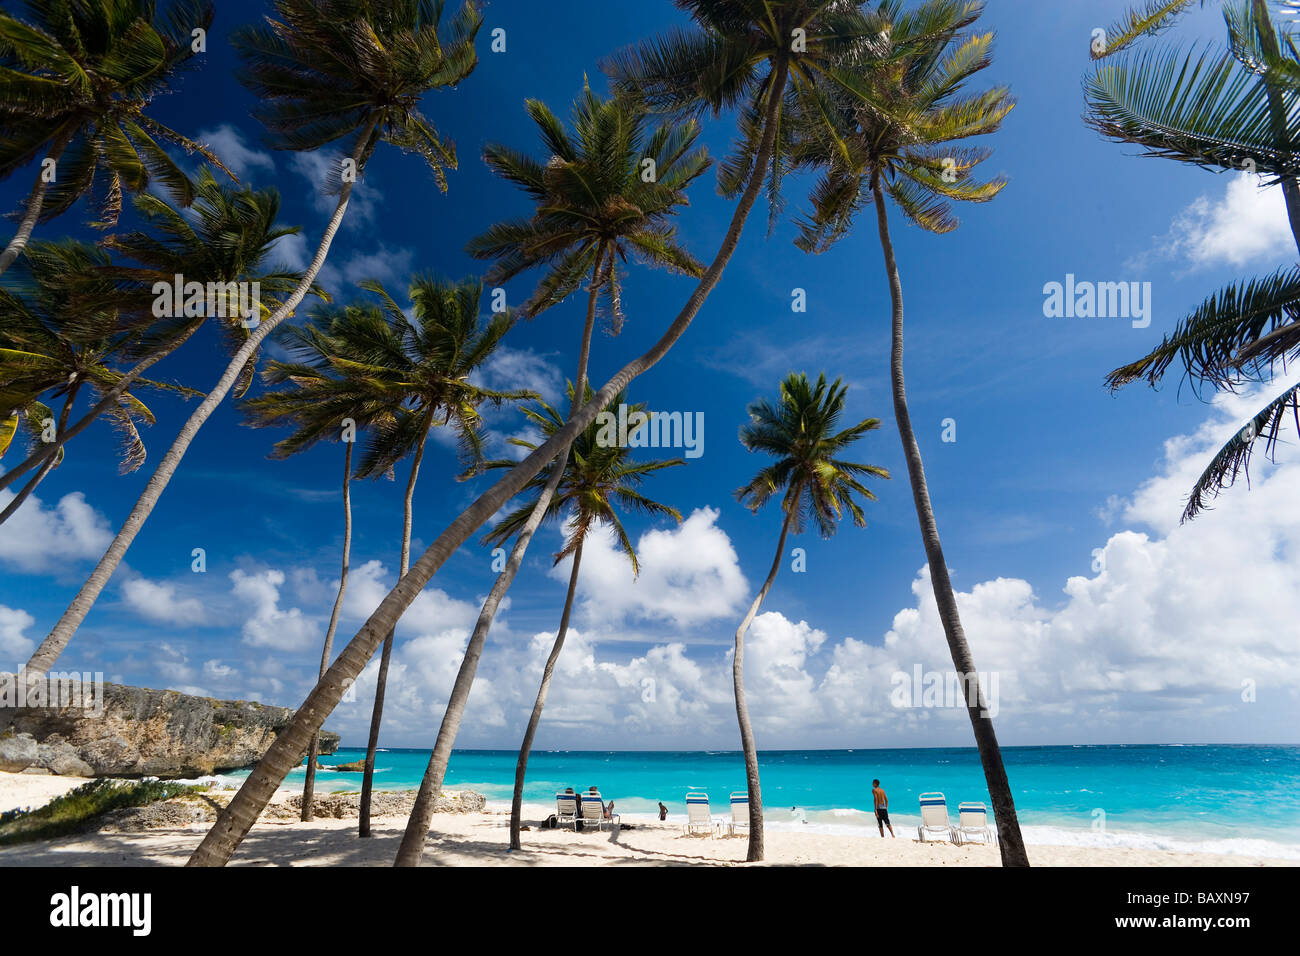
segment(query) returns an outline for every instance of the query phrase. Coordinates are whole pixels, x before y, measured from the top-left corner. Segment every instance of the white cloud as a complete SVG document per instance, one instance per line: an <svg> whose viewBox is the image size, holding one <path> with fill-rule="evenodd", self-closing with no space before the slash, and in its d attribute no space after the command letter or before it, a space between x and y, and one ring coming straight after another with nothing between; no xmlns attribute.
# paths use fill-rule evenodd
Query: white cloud
<svg viewBox="0 0 1300 956"><path fill-rule="evenodd" d="M583 617L613 625L626 620L666 621L681 628L732 615L748 595L748 587L729 537L716 524L720 511L708 507L695 510L677 527L644 531L636 545L641 574L634 580L628 557L616 549L612 533L593 533L585 544L578 589ZM553 576L566 581L571 561L567 559L551 571Z"/></svg>
<svg viewBox="0 0 1300 956"><path fill-rule="evenodd" d="M203 672L204 676L212 680L221 681L227 680L236 673L234 668L224 664L218 659L212 659L204 662L203 667Z"/></svg>
<svg viewBox="0 0 1300 956"><path fill-rule="evenodd" d="M283 610L279 607L280 589L287 578L282 571L273 568L251 574L237 568L229 577L233 584L232 593L250 611L242 626L243 642L254 647L268 647L285 651L303 650L322 638L323 633L314 619L308 618L298 607Z"/></svg>
<svg viewBox="0 0 1300 956"><path fill-rule="evenodd" d="M226 166L242 179L246 179L254 169L262 169L272 173L276 165L270 153L248 146L241 132L230 124L223 124L213 129L200 130L196 138L198 142L203 143L209 147Z"/></svg>
<svg viewBox="0 0 1300 956"><path fill-rule="evenodd" d="M194 670L188 663L188 659L184 651L166 642L160 642L151 652L153 669L164 678L168 686L184 693L196 693L201 696L208 696L201 688L196 688L192 683L196 675Z"/></svg>
<svg viewBox="0 0 1300 956"><path fill-rule="evenodd" d="M1291 233L1280 186L1261 188L1259 177L1244 172L1229 178L1222 198L1216 200L1205 194L1195 200L1174 219L1168 233L1157 240L1156 248L1147 254L1184 263L1192 269L1224 264L1240 267L1250 263L1295 258L1295 242Z"/></svg>
<svg viewBox="0 0 1300 956"><path fill-rule="evenodd" d="M207 619L202 602L196 598L177 598L175 585L153 582L143 578L135 578L123 584L122 593L126 604L148 619L160 623L182 626L201 624Z"/></svg>
<svg viewBox="0 0 1300 956"><path fill-rule="evenodd" d="M0 662L0 670L14 671L23 664L35 648L35 642L23 633L34 624L34 618L24 610L0 605Z"/></svg>
<svg viewBox="0 0 1300 956"><path fill-rule="evenodd" d="M390 286L397 282L405 282L410 271L413 254L410 250L392 250L383 245L371 252L357 252L344 261L341 267L342 276L349 284L354 285L366 280L377 280ZM401 290L394 288L389 290L398 299L401 295Z"/></svg>
<svg viewBox="0 0 1300 956"><path fill-rule="evenodd" d="M305 270L311 260L306 237L303 232L286 234L277 239L271 247L270 261L278 264L288 271L299 272Z"/></svg>
<svg viewBox="0 0 1300 956"><path fill-rule="evenodd" d="M1184 494L1209 455L1268 394L1223 396L1203 425L1166 443L1166 458L1151 480L1103 505L1118 527L1096 542L1103 562L1093 571L1088 547L1080 548L1080 574L1041 591L1016 576L980 581L957 595L963 623L979 669L997 680L997 727L1004 744L1081 742L1293 740L1300 674L1293 636L1300 600L1294 569L1300 561L1300 446L1287 445L1280 465L1256 464L1251 489L1242 484L1219 499L1215 510L1187 525L1177 524ZM749 595L732 545L711 509L701 509L679 527L642 534L643 579L634 586L625 559L601 536L592 539L584 566L581 625L569 630L536 747L734 748L737 744L729 644L695 643L682 631L722 618L730 624ZM963 706L895 707L899 675L946 673L953 668L925 568L921 570L886 633L834 634L771 603L754 620L747 641L746 688L760 748L970 745L970 730ZM240 604L251 610L244 643L306 651L296 657L253 651L205 661L199 674L167 644L158 652L159 671L172 683L190 685L198 678L228 694L293 706L315 681L322 621L281 609L286 580L299 581L304 593L324 590L314 575L288 570L232 574ZM479 606L433 588L424 590L400 622L388 680L384 740L388 746L431 746ZM487 642L457 745L464 747L514 746L528 716L554 631L515 633L499 618ZM394 574L376 560L353 568L337 652L393 585ZM356 699L342 702L327 723L353 743L366 739L378 655L360 678ZM0 639L23 639L31 620L0 615ZM1243 681L1257 701L1243 700Z"/></svg>
<svg viewBox="0 0 1300 956"><path fill-rule="evenodd" d="M337 195L327 191L333 182L336 186L342 153L330 150L319 150L311 152L297 152L290 157L290 164L294 171L304 178L308 183L311 201L317 211L327 216L332 215L338 200ZM372 221L376 213L376 206L383 195L363 178L358 178L351 191L345 224L353 225Z"/></svg>
<svg viewBox="0 0 1300 956"><path fill-rule="evenodd" d="M0 560L21 571L31 573L64 569L70 561L100 557L113 538L107 519L88 504L82 492L72 492L62 497L54 508L46 509L42 500L34 494L9 518L0 537ZM7 489L0 492L0 509L4 508L15 496Z"/></svg>
<svg viewBox="0 0 1300 956"><path fill-rule="evenodd" d="M503 346L497 349L475 377L475 383L484 387L500 390L524 389L538 392L546 402L554 406L561 401L565 378L560 369L549 359L530 350L521 350Z"/></svg>
<svg viewBox="0 0 1300 956"><path fill-rule="evenodd" d="M1005 743L1161 740L1282 739L1294 721L1300 670L1294 654L1293 622L1300 613L1300 586L1293 575L1300 558L1299 456L1274 468L1256 467L1253 488L1238 487L1219 500L1219 509L1186 526L1176 524L1183 494L1211 452L1266 395L1222 399L1205 427L1169 443L1162 471L1125 500L1109 500L1106 509L1127 525L1101 544L1102 570L1068 578L1056 603L1041 599L1026 580L1004 577L984 581L957 595L965 630L979 668L997 680L997 725ZM630 575L607 543L603 559L618 581L603 582L598 566L583 592L592 612L587 627L571 630L556 673L538 746L665 746L734 747L737 740L731 690L731 650L660 636L646 651L627 656L619 620L653 618L678 628L674 610L706 599L700 582L735 564L730 543L707 510L692 516L693 527L647 534L660 537L648 552L681 557L707 551L713 557L678 578L653 581L647 593L629 597ZM757 616L747 637L746 684L752 718L762 747L845 746L868 740L883 745L969 745L970 729L963 706L897 707L892 697L902 676L945 674L953 668L926 569L912 582L913 602L898 611L887 634L831 637L808 621L789 619L775 606ZM526 719L554 633L543 630L522 643L493 629L463 727L462 745L503 746ZM398 644L394 656L400 726L414 729L406 744L427 745L464 650L467 629L450 628ZM1243 686L1253 687L1260 703L1243 701ZM364 734L364 706L352 720Z"/></svg>

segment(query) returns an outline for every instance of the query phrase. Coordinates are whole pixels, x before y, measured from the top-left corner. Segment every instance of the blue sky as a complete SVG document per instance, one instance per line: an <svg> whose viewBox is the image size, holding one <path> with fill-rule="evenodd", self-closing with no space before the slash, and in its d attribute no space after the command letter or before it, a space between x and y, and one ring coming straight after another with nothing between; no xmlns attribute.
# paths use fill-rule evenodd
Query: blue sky
<svg viewBox="0 0 1300 956"><path fill-rule="evenodd" d="M1089 36L1126 7L1120 2L1045 4L991 0L982 24L997 33L995 63L979 81L1009 84L1018 101L985 168L1011 180L995 203L961 210L962 228L936 238L891 214L907 305L907 383L940 527L977 665L1001 675L999 728L1004 744L1297 740L1294 633L1300 513L1285 492L1296 465L1263 466L1191 527L1175 527L1183 495L1211 451L1253 407L1251 397L1207 405L1174 387L1105 392L1104 373L1144 353L1182 316L1223 283L1294 261L1277 194L1241 177L1182 168L1103 141L1080 121ZM857 455L894 473L868 509L869 527L791 541L807 551L807 572L782 571L754 628L747 670L760 748L966 745L970 728L960 709L891 707L892 675L951 667L935 615L888 392L889 295L871 216L832 251L813 258L794 248L788 216L768 238L758 209L724 278L685 338L629 392L655 409L704 412L704 456L657 476L645 490L689 517L682 527L630 519L646 569L634 585L625 561L598 542L588 551L575 626L537 745L547 748L735 748L728 654L734 627L771 561L780 515L748 513L731 495L761 464L735 437L747 405L792 369L844 377L851 418L882 418ZM295 706L312 683L338 571L340 448L328 444L287 462L266 460L276 434L246 428L228 403L205 426L142 534L59 664L124 681ZM537 96L562 115L607 52L678 22L671 4L501 3L487 7L478 68L459 90L429 96L425 111L457 145L461 163L442 196L418 160L383 148L371 164L325 269L324 283L343 300L368 276L399 290L416 270L457 278L480 273L463 244L494 221L528 212L523 194L491 175L479 157L487 141L540 151L523 100ZM119 478L111 428L91 428L0 535L0 660L16 667L59 617L193 406L160 399L144 469ZM267 5L224 0L201 65L153 107L162 121L211 144L248 182L281 190L284 222L303 226L303 241L284 247L287 262L305 262L329 210L311 175L325 159L271 152L263 145L225 35ZM472 619L493 578L490 553L473 540L450 560L400 626L384 743L429 746ZM460 743L515 747L562 604L567 565L551 569L559 531L539 535L490 641ZM405 467L396 480L354 484L353 579L341 639L346 640L395 579ZM583 304L576 297L512 331L488 381L555 394L574 368ZM592 378L598 384L659 337L690 291L690 280L636 268L625 283L626 328L593 343ZM1081 280L1151 282L1152 321L1044 317L1043 285L1070 274ZM456 484L453 448L435 443L427 457L414 504L416 554L487 484ZM732 211L707 173L678 222L683 242L709 260ZM154 371L197 388L210 387L225 363L214 335L198 337ZM374 666L327 724L359 744L368 723ZM1162 42L1222 39L1215 5L1191 13ZM88 234L81 207L39 230L38 238ZM703 139L717 158L726 154L734 118L706 122ZM0 184L0 208L15 209L30 187L31 171ZM522 416L507 412L488 421L495 442L522 429ZM808 182L787 181L788 213L802 210ZM506 286L510 302L522 302L536 276ZM506 52L490 53L487 36L505 28ZM206 549L207 573L191 573L193 548ZM793 289L807 291L807 313L791 312ZM940 440L947 418L956 420L956 442Z"/></svg>

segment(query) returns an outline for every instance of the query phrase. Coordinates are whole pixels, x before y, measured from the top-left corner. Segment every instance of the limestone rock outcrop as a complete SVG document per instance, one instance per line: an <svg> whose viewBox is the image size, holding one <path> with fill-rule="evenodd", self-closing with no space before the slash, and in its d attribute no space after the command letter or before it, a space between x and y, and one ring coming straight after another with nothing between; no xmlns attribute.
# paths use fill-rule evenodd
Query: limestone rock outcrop
<svg viewBox="0 0 1300 956"><path fill-rule="evenodd" d="M102 707L70 706L23 707L10 711L11 724L0 736L0 770L20 771L32 767L44 767L55 773L88 776L189 778L252 766L294 715L291 709L246 701L231 701L183 694L179 692L106 683L102 685ZM333 732L320 732L320 754L331 754L337 749L340 737Z"/></svg>

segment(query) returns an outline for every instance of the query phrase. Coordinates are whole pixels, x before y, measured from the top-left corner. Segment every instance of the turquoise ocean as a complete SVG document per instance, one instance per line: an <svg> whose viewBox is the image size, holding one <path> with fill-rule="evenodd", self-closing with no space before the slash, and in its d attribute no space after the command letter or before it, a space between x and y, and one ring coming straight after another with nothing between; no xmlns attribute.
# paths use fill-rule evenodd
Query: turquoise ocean
<svg viewBox="0 0 1300 956"><path fill-rule="evenodd" d="M1032 844L1115 846L1269 856L1300 860L1300 745L1101 745L1003 748L1003 753L1026 841ZM876 834L870 796L872 778L879 778L889 797L892 821L900 838L915 834L921 792L943 791L954 819L959 801L990 802L975 748L773 751L760 754L763 799L770 827L804 828L859 837ZM656 818L660 800L668 807L671 821L684 821L686 789L707 790L715 819L729 813L728 794L745 788L744 764L740 752L540 751L531 755L525 791L526 816L537 818L553 811L556 790L598 787L606 801L614 799L626 822ZM516 758L514 751L467 751L454 752L444 787L478 790L488 798L490 808L509 808ZM394 790L417 789L429 756L428 750L386 749L377 754L376 788ZM318 775L318 790L359 790L361 775L326 770ZM362 759L365 750L346 748L320 760L325 767ZM284 783L301 789L304 769L299 767ZM246 771L219 777L226 784L241 783Z"/></svg>

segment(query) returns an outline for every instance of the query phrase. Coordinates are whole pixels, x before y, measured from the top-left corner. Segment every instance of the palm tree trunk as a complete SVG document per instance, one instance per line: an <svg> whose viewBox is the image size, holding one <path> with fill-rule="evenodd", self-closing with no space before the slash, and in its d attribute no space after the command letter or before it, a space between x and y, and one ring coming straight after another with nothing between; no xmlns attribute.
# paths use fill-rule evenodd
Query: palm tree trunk
<svg viewBox="0 0 1300 956"><path fill-rule="evenodd" d="M347 209L354 182L343 182L338 202L323 234L315 255L290 297L266 320L262 321L237 351L216 385L186 422L164 457L106 552L58 622L24 667L24 671L39 675L50 669L86 616L155 506L195 436L232 387L245 365L264 339L298 304L310 289L326 258L331 244ZM360 135L352 158L360 171L375 123L372 119ZM309 741L305 738L294 762L301 759Z"/></svg>
<svg viewBox="0 0 1300 956"><path fill-rule="evenodd" d="M873 176L871 185L877 213L879 234L891 292L892 326L891 378L896 419L908 468L910 482L937 605L955 668L967 687L967 709L972 725L997 823L1003 866L1028 866L1029 862L1020 829L1010 786L991 719L978 683L978 676L964 632L939 537L918 444L911 424L903 378L903 304L901 282L889 229L885 199L877 176Z"/></svg>
<svg viewBox="0 0 1300 956"><path fill-rule="evenodd" d="M1263 78L1274 136L1280 144L1287 140L1287 123L1288 111L1282 92L1275 83ZM1260 40L1266 53L1275 58L1280 58L1279 44L1271 19L1266 0L1252 0L1254 18L1258 25ZM1280 180L1289 223L1298 252L1300 250L1300 185L1294 177L1285 177Z"/></svg>
<svg viewBox="0 0 1300 956"><path fill-rule="evenodd" d="M462 660L426 770L395 861L395 866L418 866L454 744L468 699L484 645L500 603L512 584L535 532L546 514L567 464L569 447L565 446L532 512L517 536L506 566L499 574L484 603ZM598 253L594 268L581 344L571 416L585 393L590 346L595 321L602 254Z"/></svg>
<svg viewBox="0 0 1300 956"><path fill-rule="evenodd" d="M0 256L0 274L4 273L22 253L39 218L48 186L44 178L44 162L38 175L27 200L23 217L16 232ZM69 130L55 139L46 158L54 160L56 164L71 138L73 132Z"/></svg>
<svg viewBox="0 0 1300 956"><path fill-rule="evenodd" d="M733 665L733 683L737 716L746 769L749 811L749 836L746 862L761 862L764 858L764 832L760 780L756 744L749 716L743 683L744 637L779 570L791 521L791 513L785 512L774 560L764 583L736 632Z"/></svg>
<svg viewBox="0 0 1300 956"><path fill-rule="evenodd" d="M51 443L35 451L20 463L0 477L0 491L7 487L32 468L41 466L44 462L53 457L64 444L85 429L105 411L114 405L136 379L152 366L173 352L196 332L202 322L196 322L183 335L179 336L163 349L151 354L126 372L112 388L105 392L99 401L81 418Z"/></svg>
<svg viewBox="0 0 1300 956"><path fill-rule="evenodd" d="M517 759L511 812L510 835L511 850L521 850L520 831L523 790L528 760L548 694L554 671L565 641L577 584L582 553L582 543L580 540L575 551L565 602L557 635L545 664L539 688Z"/></svg>
<svg viewBox="0 0 1300 956"><path fill-rule="evenodd" d="M329 663L333 641L346 591L349 572L352 523L350 504L350 484L353 441L345 441L346 446L342 490L342 500L344 516L344 535L343 540L340 583L325 636L318 678L324 675ZM313 818L314 790L316 763L319 747L319 732L313 735L308 750L306 770L302 799L301 820L310 823Z"/></svg>
<svg viewBox="0 0 1300 956"><path fill-rule="evenodd" d="M371 836L370 815L374 768L379 734L382 718L387 676L396 629L390 629L383 642L365 761L360 801L359 824L359 837ZM427 409L427 420L416 449L405 493L399 579L406 575L409 568L410 548L413 519L413 496L429 431L433 422L434 408Z"/></svg>
<svg viewBox="0 0 1300 956"><path fill-rule="evenodd" d="M764 129L752 174L717 253L680 312L659 340L646 352L623 367L558 431L475 500L432 542L407 575L386 596L296 711L194 852L187 865L224 866L285 777L301 757L309 741L374 652L378 644L449 556L554 458L563 453L620 390L659 361L684 334L719 281L738 244L743 227L761 189L774 147L777 122L789 66L780 58L769 86ZM402 849L407 859L416 852L405 848L412 831L409 825Z"/></svg>
<svg viewBox="0 0 1300 956"><path fill-rule="evenodd" d="M23 487L9 504L0 514L0 524L4 523L24 502L54 466L58 456L49 456L35 476ZM66 425L72 405L80 385L79 381L71 385L68 395L61 410L60 417L56 430L56 439L61 435Z"/></svg>

